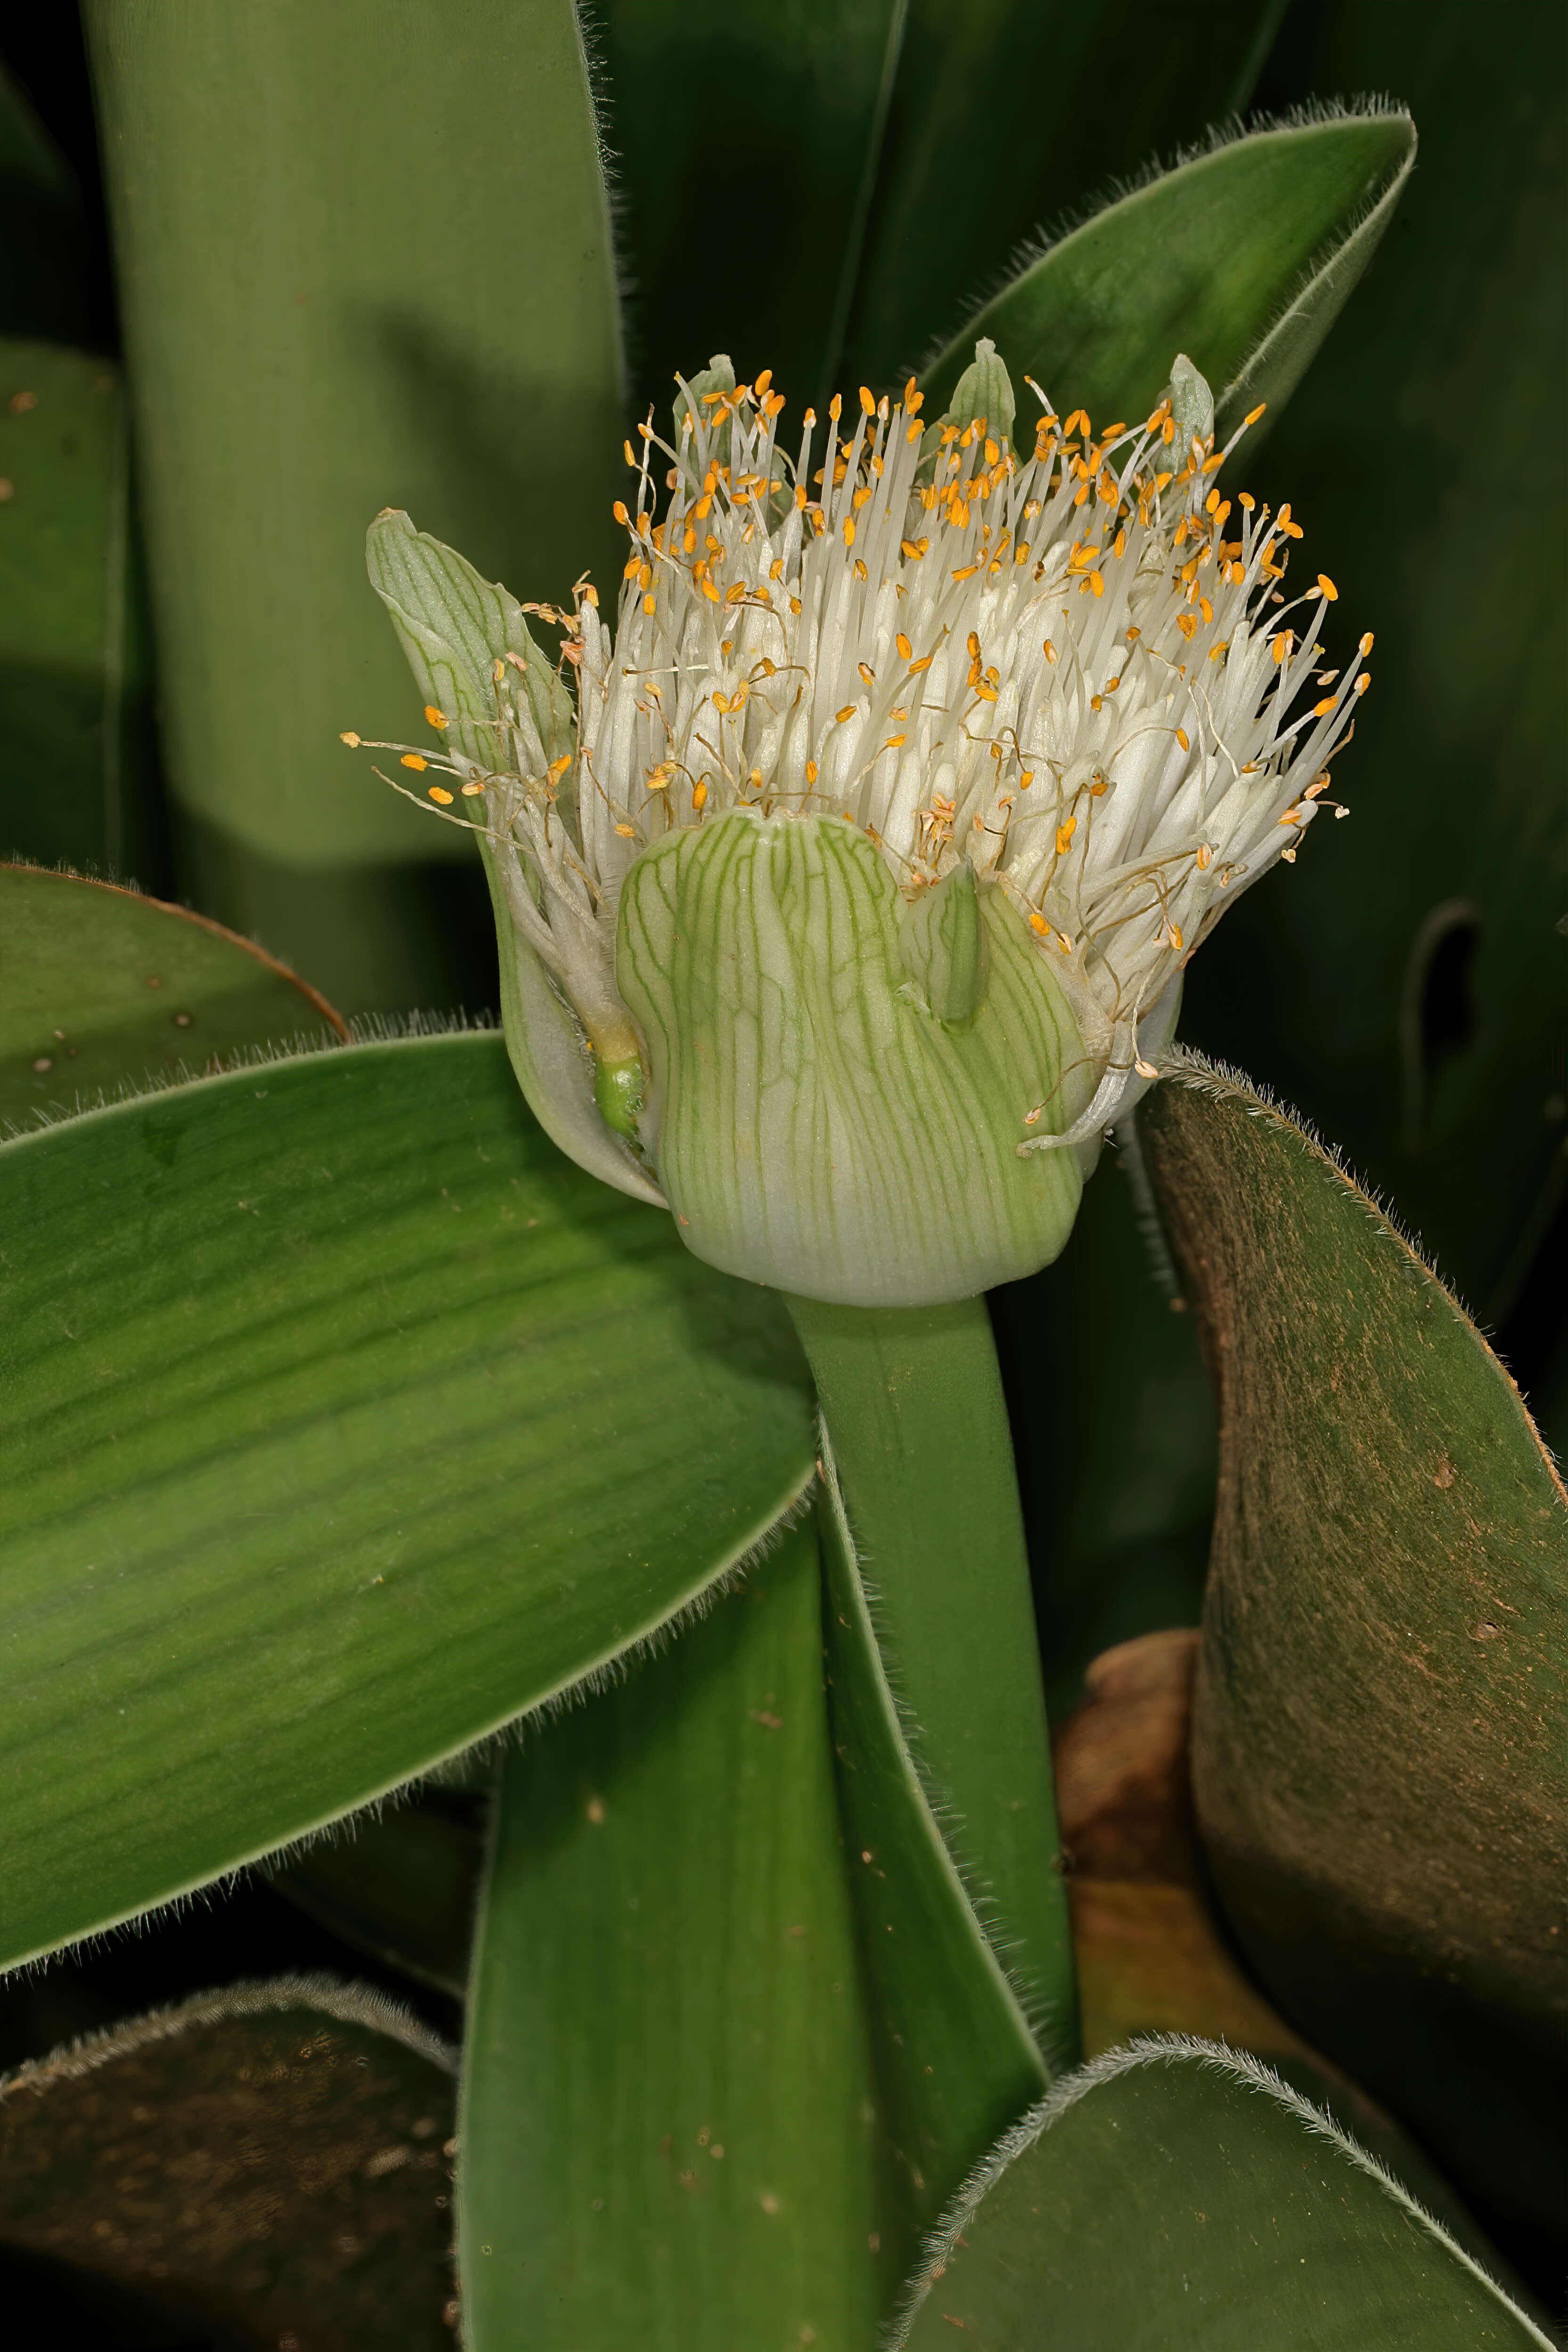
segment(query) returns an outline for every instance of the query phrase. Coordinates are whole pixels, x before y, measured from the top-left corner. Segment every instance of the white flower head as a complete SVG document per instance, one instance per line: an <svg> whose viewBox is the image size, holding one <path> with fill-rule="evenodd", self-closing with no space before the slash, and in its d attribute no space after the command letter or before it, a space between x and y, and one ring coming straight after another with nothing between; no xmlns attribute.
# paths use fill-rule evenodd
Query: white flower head
<svg viewBox="0 0 1568 2352"><path fill-rule="evenodd" d="M945 420L927 428L913 380L899 402L864 391L847 419L837 398L784 447L784 401L766 374L740 384L724 359L681 389L672 441L642 425L630 502L616 508L630 542L613 635L589 590L580 592L564 651L577 676L577 714L526 636L493 662L484 723L450 726L443 768L475 803L513 922L582 1026L629 1190L668 1182L669 1023L681 1027L626 936L647 941L652 877L700 854L685 838L735 817L759 831L724 836L775 858L801 819L856 835L857 874L879 862L920 1009L958 1034L982 1001L999 940L1070 1013L1078 1047L1033 1097L1009 1105L1006 1151L1091 1161L1102 1129L1147 1082L1173 1023L1182 968L1228 903L1297 845L1325 802L1328 760L1351 726L1371 636L1344 667L1325 669L1321 634L1337 591L1324 573L1292 598L1283 583L1297 522L1223 488L1219 473L1240 435L1215 449L1207 385L1184 359L1154 412L1134 426L1057 413L1042 392L1028 453L1015 450L1012 387L991 346L983 343ZM932 993L928 904L956 908L955 889L986 905L950 1002ZM430 677L431 645L388 580L377 577L406 643Z"/></svg>

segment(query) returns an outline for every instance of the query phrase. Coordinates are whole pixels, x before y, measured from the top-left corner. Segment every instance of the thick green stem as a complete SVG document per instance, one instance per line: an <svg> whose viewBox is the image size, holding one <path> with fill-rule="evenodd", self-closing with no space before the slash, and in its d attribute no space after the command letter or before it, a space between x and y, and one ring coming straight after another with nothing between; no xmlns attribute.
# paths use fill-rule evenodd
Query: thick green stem
<svg viewBox="0 0 1568 2352"><path fill-rule="evenodd" d="M1071 1940L1029 1574L1005 1401L984 1300L906 1310L842 1307L791 1297L787 1302L810 1361L890 1681L913 1719L913 1748L953 1854L1031 2017L1047 2027L1053 2059L1076 2054L1076 2011Z"/></svg>

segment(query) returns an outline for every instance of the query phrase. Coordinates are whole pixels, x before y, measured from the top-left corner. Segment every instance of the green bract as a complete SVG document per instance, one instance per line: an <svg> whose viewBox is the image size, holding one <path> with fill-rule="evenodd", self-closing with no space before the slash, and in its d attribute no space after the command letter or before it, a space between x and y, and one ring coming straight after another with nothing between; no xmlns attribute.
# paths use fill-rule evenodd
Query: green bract
<svg viewBox="0 0 1568 2352"><path fill-rule="evenodd" d="M616 968L621 992L647 1038L652 1073L647 1108L662 1184L689 1246L713 1265L789 1291L858 1305L907 1305L957 1298L1032 1270L1058 1255L1075 1216L1083 1178L1072 1151L1018 1154L1046 1118L1060 1133L1093 1091L1086 1054L1056 978L998 887L967 885L969 919L962 960L938 940L923 962L930 995L910 976L905 940L922 918L965 908L947 882L920 899L903 922L898 888L874 845L845 821L735 810L703 826L673 833L639 856L622 887ZM1041 1102L1049 1106L1033 1129L1025 1118ZM975 983L984 952L989 980Z"/></svg>

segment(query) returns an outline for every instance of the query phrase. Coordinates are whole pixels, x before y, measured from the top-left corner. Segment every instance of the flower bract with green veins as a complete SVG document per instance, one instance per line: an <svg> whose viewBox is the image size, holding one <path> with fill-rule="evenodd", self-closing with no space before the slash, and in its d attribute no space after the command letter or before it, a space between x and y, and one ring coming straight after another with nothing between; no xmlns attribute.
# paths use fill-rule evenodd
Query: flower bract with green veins
<svg viewBox="0 0 1568 2352"><path fill-rule="evenodd" d="M1104 1132L1151 1080L1173 1028L1184 964L1230 901L1297 845L1325 802L1330 755L1350 730L1371 636L1343 668L1326 667L1321 635L1337 592L1326 574L1289 598L1285 572L1299 524L1222 487L1207 385L1183 358L1153 414L1133 426L1057 413L1042 393L1027 453L1014 447L1015 395L1002 362L983 343L944 419L924 425L918 389L805 417L786 446L784 400L766 373L740 384L724 359L681 387L670 439L641 426L622 521L629 542L614 631L584 583L570 613L519 603L395 512L371 527L370 567L425 692L440 753L398 749L430 804L479 833L502 939L503 1011L517 1072L540 1119L572 1156L619 1188L671 1208L690 1247L726 1270L812 1297L902 1306L962 1297L1047 1264L1063 1245ZM565 632L553 665L528 630L529 614Z"/></svg>

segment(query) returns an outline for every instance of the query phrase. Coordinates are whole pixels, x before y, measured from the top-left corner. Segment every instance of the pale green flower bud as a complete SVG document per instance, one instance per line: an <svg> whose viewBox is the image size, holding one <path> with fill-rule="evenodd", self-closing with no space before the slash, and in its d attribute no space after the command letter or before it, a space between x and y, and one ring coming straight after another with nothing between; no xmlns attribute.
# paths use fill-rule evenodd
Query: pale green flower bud
<svg viewBox="0 0 1568 2352"><path fill-rule="evenodd" d="M1348 729L1371 641L1305 712L1290 717L1336 592L1321 573L1289 627L1278 583L1299 525L1219 493L1209 387L1184 358L1148 423L1103 434L1042 404L1032 456L1013 452L1014 390L992 345L981 344L946 418L925 427L912 382L900 404L864 393L847 438L834 401L820 472L810 412L793 463L777 446L780 399L765 376L738 386L727 358L679 387L674 447L643 428L626 572L614 637L585 589L570 615L518 602L392 512L371 527L369 562L443 737L428 799L480 836L501 939L503 1013L515 1068L537 1115L564 1150L607 1182L672 1209L690 1247L726 1270L816 1298L888 1307L948 1301L1035 1269L1060 1250L1105 1130L1152 1078L1174 1025L1184 964L1227 901L1299 843L1329 782L1322 763ZM524 610L569 631L554 668L530 637ZM671 492L655 521L654 468Z"/></svg>

